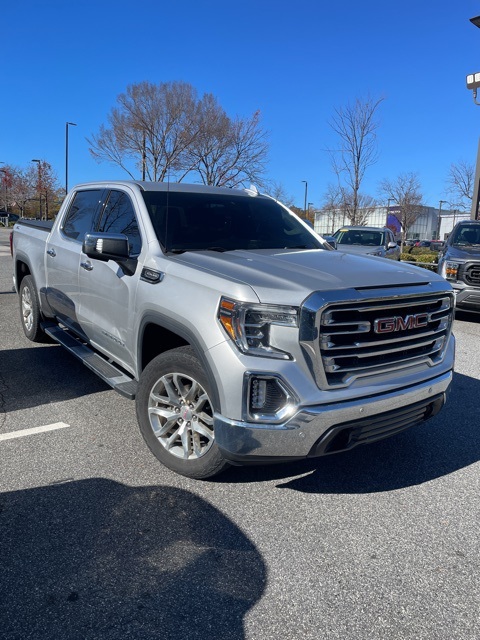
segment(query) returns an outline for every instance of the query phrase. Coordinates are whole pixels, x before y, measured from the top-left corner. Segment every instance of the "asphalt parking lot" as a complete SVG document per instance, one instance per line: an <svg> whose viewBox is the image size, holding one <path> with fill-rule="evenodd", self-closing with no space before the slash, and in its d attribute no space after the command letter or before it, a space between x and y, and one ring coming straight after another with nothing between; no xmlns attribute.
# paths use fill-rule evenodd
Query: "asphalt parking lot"
<svg viewBox="0 0 480 640"><path fill-rule="evenodd" d="M6 230L0 228L0 639L142 639L268 640L379 639L472 640L480 638L479 534L480 510L480 320L459 315L456 320L457 364L452 392L446 409L428 423L382 442L311 462L268 467L233 468L215 480L203 483L178 476L160 466L146 448L136 425L134 404L115 393L57 345L33 345L23 335L19 320L17 296L11 290L11 265Z"/></svg>

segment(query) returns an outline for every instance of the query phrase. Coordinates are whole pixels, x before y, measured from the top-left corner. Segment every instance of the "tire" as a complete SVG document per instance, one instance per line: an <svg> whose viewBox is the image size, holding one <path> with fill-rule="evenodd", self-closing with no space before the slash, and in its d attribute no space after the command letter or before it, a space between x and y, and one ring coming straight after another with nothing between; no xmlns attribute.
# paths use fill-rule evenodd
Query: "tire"
<svg viewBox="0 0 480 640"><path fill-rule="evenodd" d="M28 339L33 342L37 342L41 343L50 342L49 336L45 334L40 325L42 318L36 288L32 276L28 275L22 279L19 292L20 310L20 314L23 331Z"/></svg>
<svg viewBox="0 0 480 640"><path fill-rule="evenodd" d="M179 474L196 479L205 479L218 474L229 466L219 451L214 438L213 423L214 408L210 386L202 366L191 347L180 347L161 354L150 362L141 375L136 400L137 418L142 435L151 451L162 464Z"/></svg>

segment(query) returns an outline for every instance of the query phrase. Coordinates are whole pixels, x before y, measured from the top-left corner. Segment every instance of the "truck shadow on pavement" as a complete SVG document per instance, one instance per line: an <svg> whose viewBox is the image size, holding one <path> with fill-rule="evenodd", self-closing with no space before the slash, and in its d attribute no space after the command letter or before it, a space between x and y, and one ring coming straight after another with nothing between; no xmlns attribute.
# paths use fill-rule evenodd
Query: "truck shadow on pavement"
<svg viewBox="0 0 480 640"><path fill-rule="evenodd" d="M101 380L74 357L67 353L62 347L55 345L49 345L1 351L0 388L3 399L5 411L10 411L34 407L44 404L75 398L111 389L108 385Z"/></svg>
<svg viewBox="0 0 480 640"><path fill-rule="evenodd" d="M105 479L89 479L0 494L1 584L1 638L6 639L28 638L57 640L61 638L110 639L140 638L144 640L192 639L239 640L244 638L243 617L260 598L265 587L266 571L262 557L250 540L228 519L209 503L185 490L166 486L130 487Z"/></svg>
<svg viewBox="0 0 480 640"><path fill-rule="evenodd" d="M301 462L269 467L234 468L223 476L231 482L254 482L286 479L278 487L309 493L344 493L357 494L388 491L420 484L449 474L480 461L480 428L478 416L478 399L480 395L480 380L459 374L454 374L452 389L447 403L439 415L429 421L390 438L374 444L360 446L347 452ZM295 475L301 476L288 481L287 477Z"/></svg>

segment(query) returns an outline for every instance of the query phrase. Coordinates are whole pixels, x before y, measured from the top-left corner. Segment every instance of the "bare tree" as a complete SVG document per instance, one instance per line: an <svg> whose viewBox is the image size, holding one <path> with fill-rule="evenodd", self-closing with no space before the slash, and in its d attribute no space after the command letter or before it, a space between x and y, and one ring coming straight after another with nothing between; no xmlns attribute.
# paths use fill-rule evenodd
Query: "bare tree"
<svg viewBox="0 0 480 640"><path fill-rule="evenodd" d="M3 186L3 199L7 199L10 210L19 214L23 217L28 214L39 215L41 210L43 216L47 218L58 211L62 195L65 191L60 187L58 179L51 165L45 160L41 160L35 165L31 164L26 169L11 165L5 165L2 179L0 179L0 186Z"/></svg>
<svg viewBox="0 0 480 640"><path fill-rule="evenodd" d="M358 225L357 212L360 207L360 189L367 169L378 161L378 151L376 133L379 125L376 115L383 98L377 99L368 98L365 100L357 99L354 104L350 104L345 107L335 109L335 114L329 124L338 137L338 149L330 151L333 169L337 177L339 185L343 185L343 189L349 192L351 201L351 222Z"/></svg>
<svg viewBox="0 0 480 640"><path fill-rule="evenodd" d="M117 99L118 106L112 109L108 117L109 126L102 125L98 133L89 140L91 154L98 162L107 161L121 167L133 178L132 161L142 174L143 179L162 181L173 172L177 180L181 182L188 174L195 173L204 184L222 186L236 186L248 180L256 182L264 171L267 151L266 133L260 128L260 115L258 111L250 118L229 118L213 95L207 94L200 101L195 90L189 83L177 82L155 84L143 82L128 86L126 93L120 94Z"/></svg>
<svg viewBox="0 0 480 640"><path fill-rule="evenodd" d="M447 177L447 192L452 198L455 203L455 207L470 211L472 203L475 177L475 168L474 164L462 160L451 164Z"/></svg>
<svg viewBox="0 0 480 640"><path fill-rule="evenodd" d="M385 199L389 198L395 201L400 210L400 220L402 236L402 245L408 235L408 232L419 216L421 212L419 208L422 204L423 200L418 174L410 172L411 173L401 174L394 181L386 179L380 183L380 192Z"/></svg>
<svg viewBox="0 0 480 640"><path fill-rule="evenodd" d="M59 188L58 178L50 163L45 160L41 160L37 163L37 167L31 166L27 173L27 179L30 184L35 184L35 188L39 201L39 211L42 212L42 203L43 205L43 216L47 221L51 214L58 212Z"/></svg>
<svg viewBox="0 0 480 640"><path fill-rule="evenodd" d="M199 175L205 185L235 187L246 182L260 183L265 169L265 165L268 149L266 134L260 127L260 111L255 112L251 118L229 118L214 96L208 94L201 100L198 110L198 134L185 151L186 167L185 175L193 171Z"/></svg>
<svg viewBox="0 0 480 640"><path fill-rule="evenodd" d="M345 191L339 183L335 184L329 183L323 198L323 204L321 210L322 214L331 222L331 233L333 234L337 230L339 226L344 225L346 221L350 220L348 213L348 209L350 205L349 200Z"/></svg>
<svg viewBox="0 0 480 640"><path fill-rule="evenodd" d="M142 172L142 177L155 181L161 181L165 179L170 169L177 170L183 168L182 155L198 133L198 124L196 116L198 101L195 89L190 84L181 82L162 83L158 85L147 82L127 86L127 91L117 97L118 107L113 107L108 117L109 126L101 126L99 132L89 140L91 154L98 161L107 161L119 166L133 178L133 173L128 167L132 159Z"/></svg>
<svg viewBox="0 0 480 640"><path fill-rule="evenodd" d="M359 193L357 195L357 208L355 208L353 194L345 189L339 184L329 184L325 193L322 210L332 223L332 234L336 231L340 225L348 224L365 226L367 224L369 215L375 210L376 203L373 197Z"/></svg>
<svg viewBox="0 0 480 640"><path fill-rule="evenodd" d="M9 206L19 212L24 218L27 202L34 199L36 186L36 176L33 176L31 169L27 171L21 168L13 166L6 167L10 175L8 187L8 200Z"/></svg>
<svg viewBox="0 0 480 640"><path fill-rule="evenodd" d="M290 208L294 205L294 199L292 195L287 193L285 186L281 183L273 181L269 182L263 184L267 194L272 197L286 206Z"/></svg>

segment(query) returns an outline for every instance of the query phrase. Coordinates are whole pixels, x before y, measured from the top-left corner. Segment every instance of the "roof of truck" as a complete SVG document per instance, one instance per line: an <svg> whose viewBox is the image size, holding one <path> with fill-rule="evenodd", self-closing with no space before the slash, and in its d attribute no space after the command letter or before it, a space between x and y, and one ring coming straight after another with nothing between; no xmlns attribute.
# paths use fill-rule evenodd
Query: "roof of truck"
<svg viewBox="0 0 480 640"><path fill-rule="evenodd" d="M218 187L196 184L172 182L157 182L130 180L107 180L103 181L96 181L75 185L74 189L98 186L106 187L123 186L135 186L145 191L169 191L199 193L209 193L247 195L255 196L260 194L256 187L252 185L248 188L240 188Z"/></svg>

